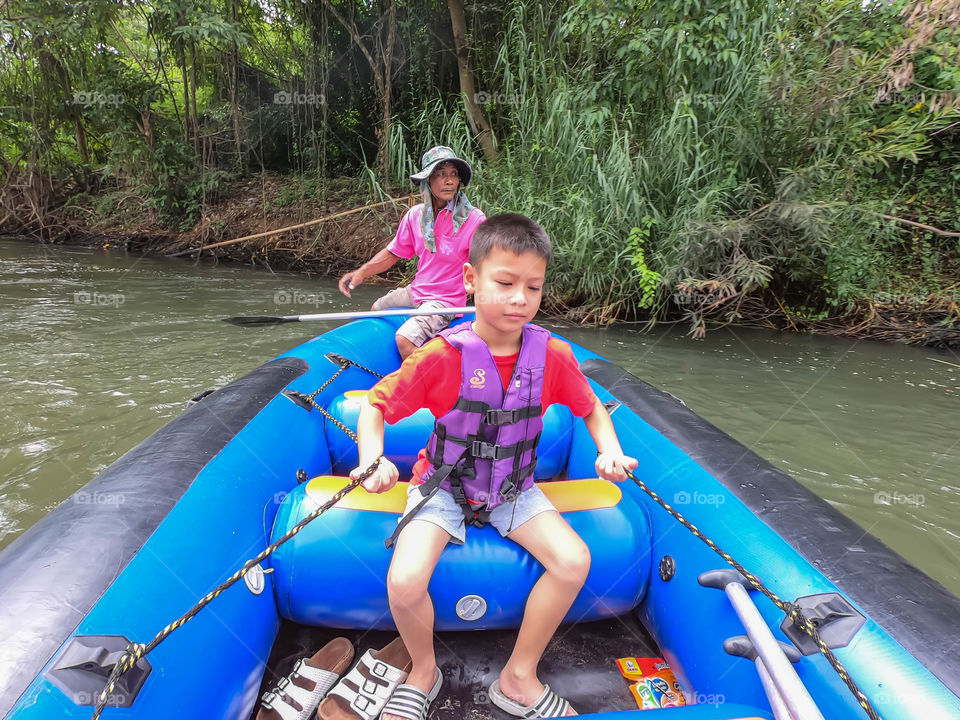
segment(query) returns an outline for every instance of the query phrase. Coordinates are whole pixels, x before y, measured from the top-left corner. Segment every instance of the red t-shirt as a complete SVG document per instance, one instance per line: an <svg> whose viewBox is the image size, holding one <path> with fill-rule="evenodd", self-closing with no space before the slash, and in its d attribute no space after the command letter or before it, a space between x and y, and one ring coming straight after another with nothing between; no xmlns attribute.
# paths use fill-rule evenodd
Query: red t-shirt
<svg viewBox="0 0 960 720"><path fill-rule="evenodd" d="M383 413L386 422L393 424L423 408L427 408L436 417L441 417L451 410L459 397L462 381L461 353L444 339L436 337L411 354L398 370L384 377L368 394L368 402ZM594 409L596 397L586 378L580 370L569 343L550 337L547 346L541 402L544 411L552 404L558 403L566 406L578 417L585 417ZM493 356L504 387L509 384L519 353L506 356ZM429 465L425 449L421 449L418 460L413 469L413 481L416 482Z"/></svg>

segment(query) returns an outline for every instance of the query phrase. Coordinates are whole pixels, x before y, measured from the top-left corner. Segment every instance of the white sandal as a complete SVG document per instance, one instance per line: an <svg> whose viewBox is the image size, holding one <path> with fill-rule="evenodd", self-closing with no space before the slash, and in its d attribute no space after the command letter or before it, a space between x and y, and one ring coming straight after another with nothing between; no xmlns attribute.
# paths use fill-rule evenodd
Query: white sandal
<svg viewBox="0 0 960 720"><path fill-rule="evenodd" d="M327 697L321 704L318 713L323 720L376 720L394 691L407 677L411 662L401 639L397 638L381 651L368 650L351 670L328 692Z"/></svg>
<svg viewBox="0 0 960 720"><path fill-rule="evenodd" d="M331 641L309 659L303 658L298 660L290 674L280 680L276 687L263 695L260 710L257 715L257 720L265 720L266 714L271 711L276 714L283 720L308 720L312 718L320 702L337 681L341 673L349 666L354 654L352 643L342 636ZM307 681L299 683L294 681Z"/></svg>

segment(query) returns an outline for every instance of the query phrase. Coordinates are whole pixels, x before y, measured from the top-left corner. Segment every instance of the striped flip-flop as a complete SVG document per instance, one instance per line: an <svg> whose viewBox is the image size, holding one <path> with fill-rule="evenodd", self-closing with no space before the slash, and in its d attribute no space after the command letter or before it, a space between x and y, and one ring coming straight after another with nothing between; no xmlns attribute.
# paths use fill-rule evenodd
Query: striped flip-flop
<svg viewBox="0 0 960 720"><path fill-rule="evenodd" d="M381 716L390 715L410 720L426 720L430 704L438 696L442 683L442 673L438 667L435 685L426 693L414 686L407 684L401 684L394 691L382 712Z"/></svg>
<svg viewBox="0 0 960 720"><path fill-rule="evenodd" d="M505 695L500 688L498 679L490 686L488 694L493 704L513 716L521 718L554 718L566 716L570 709L570 702L558 695L546 684L544 691L535 703L529 706L525 706Z"/></svg>

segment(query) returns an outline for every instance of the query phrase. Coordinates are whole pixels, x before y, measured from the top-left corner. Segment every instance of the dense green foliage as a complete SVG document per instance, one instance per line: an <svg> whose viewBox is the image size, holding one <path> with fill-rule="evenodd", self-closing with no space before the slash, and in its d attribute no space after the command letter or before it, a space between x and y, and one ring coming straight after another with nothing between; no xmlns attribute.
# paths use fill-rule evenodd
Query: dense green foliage
<svg viewBox="0 0 960 720"><path fill-rule="evenodd" d="M441 142L457 148L476 168L472 200L486 211L524 211L543 223L558 247L550 279L554 300L601 318L687 309L695 323L716 306L735 307L737 299L766 292L799 312L840 314L888 293L956 295L960 217L960 3L844 0L675 0L608 3L595 0L549 5L525 1L465 5L476 96L497 140L497 158L485 156L467 121L447 3L374 3L219 0L161 0L157 2L14 0L3 6L0 22L0 168L9 187L38 172L64 192L138 192L167 224L192 224L224 180L267 169L305 175L321 193L326 179L346 174L364 178L377 190L402 187L424 148ZM936 233L903 220L955 233Z"/></svg>

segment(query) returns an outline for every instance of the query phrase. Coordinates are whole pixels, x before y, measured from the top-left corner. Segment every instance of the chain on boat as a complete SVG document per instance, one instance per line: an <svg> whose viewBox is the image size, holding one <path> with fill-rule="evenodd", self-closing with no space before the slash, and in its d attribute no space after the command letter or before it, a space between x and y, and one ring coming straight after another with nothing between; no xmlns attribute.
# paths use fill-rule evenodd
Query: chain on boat
<svg viewBox="0 0 960 720"><path fill-rule="evenodd" d="M199 601L188 611L165 627L147 644L130 642L111 672L103 691L98 696L91 720L98 720L119 679L141 659L154 649L171 634L197 615L205 606L242 578L250 570L268 557L281 546L299 533L302 529L337 503L347 494L355 489L379 467L382 455L322 505L306 516L280 538L244 564L238 571ZM382 375L347 358L331 354L330 358L341 366L317 391L305 397L327 419L343 431L356 443L357 437L353 431L316 403L315 398L325 389L348 367L352 365L377 377Z"/></svg>

